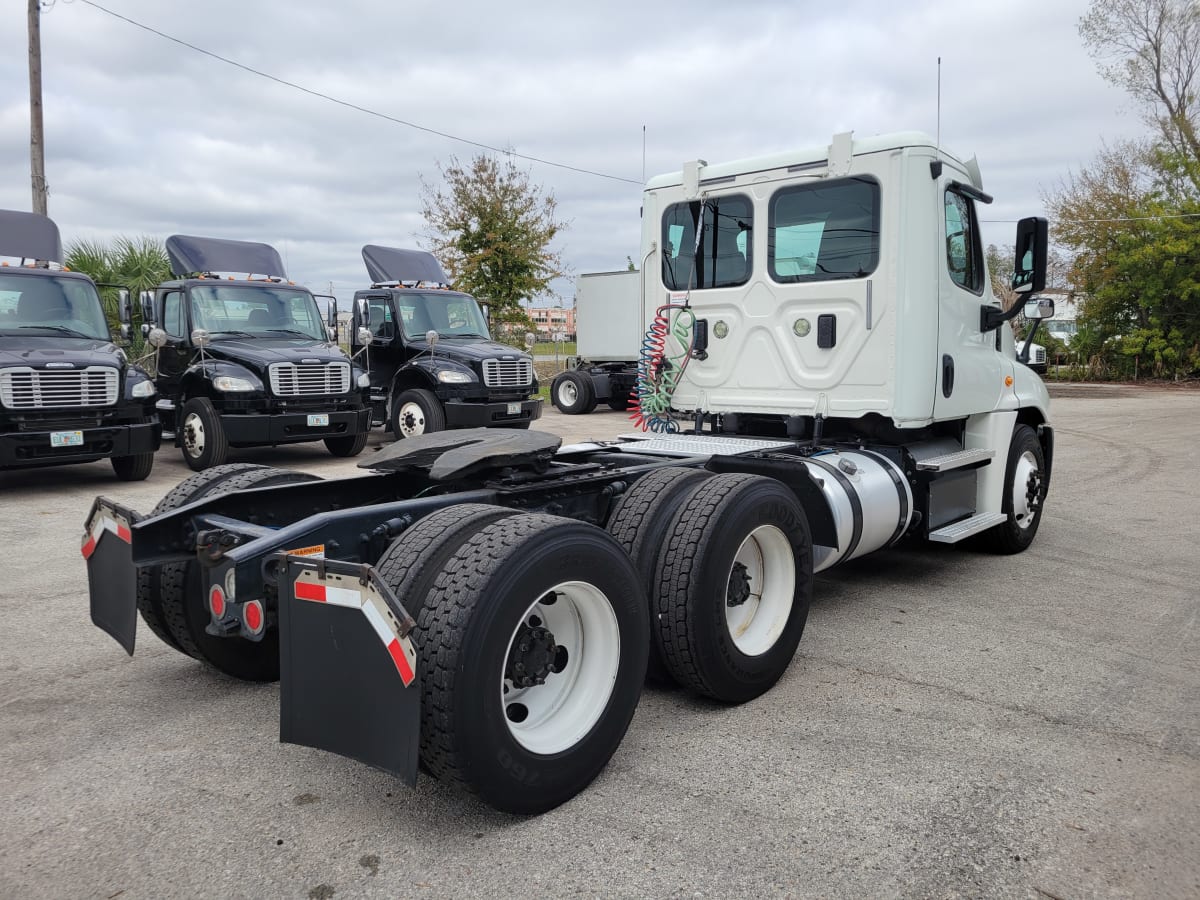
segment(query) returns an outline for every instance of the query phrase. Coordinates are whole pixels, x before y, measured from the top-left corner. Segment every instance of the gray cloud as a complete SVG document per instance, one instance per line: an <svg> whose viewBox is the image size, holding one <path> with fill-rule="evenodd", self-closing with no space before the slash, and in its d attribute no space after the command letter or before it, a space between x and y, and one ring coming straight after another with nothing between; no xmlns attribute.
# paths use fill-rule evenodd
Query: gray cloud
<svg viewBox="0 0 1200 900"><path fill-rule="evenodd" d="M499 147L641 182L644 126L647 176L676 169L688 158L720 161L827 143L833 132L855 129L860 135L936 127L936 57L942 56L942 138L954 153L979 156L987 188L998 197L985 219L1010 219L1041 212L1040 192L1089 159L1101 142L1143 132L1121 94L1099 79L1074 30L1087 3L842 3L832 7L772 0L747 3L459 4L343 0L337 4L211 1L201 4L164 4L148 0L104 0L112 10L258 69L386 114ZM50 210L69 239L131 233L194 233L272 241L282 249L295 280L347 294L365 280L358 249L367 241L411 245L420 233L420 177L436 182L438 162L472 157L477 148L368 116L249 74L116 20L80 2L59 1L43 16L44 77ZM559 244L574 272L619 268L639 247L639 186L518 160L557 199L570 227ZM24 5L11 3L0 18L0 206L29 208ZM1012 225L988 225L987 240L1006 242Z"/></svg>

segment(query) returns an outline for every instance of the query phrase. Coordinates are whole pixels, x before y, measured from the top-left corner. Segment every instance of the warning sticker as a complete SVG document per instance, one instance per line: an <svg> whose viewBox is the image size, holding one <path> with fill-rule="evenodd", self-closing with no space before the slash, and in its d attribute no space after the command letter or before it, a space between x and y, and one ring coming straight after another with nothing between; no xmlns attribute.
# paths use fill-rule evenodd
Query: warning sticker
<svg viewBox="0 0 1200 900"><path fill-rule="evenodd" d="M290 555L313 557L324 557L325 544L323 544L287 550L286 553Z"/></svg>

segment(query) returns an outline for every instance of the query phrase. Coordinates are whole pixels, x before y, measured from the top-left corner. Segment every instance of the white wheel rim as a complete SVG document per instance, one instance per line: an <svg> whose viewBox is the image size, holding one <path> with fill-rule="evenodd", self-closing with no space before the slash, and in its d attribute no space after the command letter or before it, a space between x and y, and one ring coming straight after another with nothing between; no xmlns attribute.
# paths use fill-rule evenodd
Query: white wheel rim
<svg viewBox="0 0 1200 900"><path fill-rule="evenodd" d="M599 720L612 693L620 666L620 633L615 613L607 595L590 583L571 581L555 585L525 611L509 642L501 678L500 703L510 734L521 746L534 754L549 755L567 750L579 743ZM546 675L543 683L519 688L508 676L510 663L521 659L518 642L525 626L546 628L553 636L554 643L566 653L563 669ZM551 597L556 598L550 603L541 602Z"/></svg>
<svg viewBox="0 0 1200 900"><path fill-rule="evenodd" d="M786 535L774 525L764 525L757 528L743 541L736 554L728 577L733 581L740 566L744 567L749 593L741 602L730 605L728 593L725 603L726 621L731 638L738 650L747 656L759 656L772 648L784 630L792 609L796 583L794 554Z"/></svg>
<svg viewBox="0 0 1200 900"><path fill-rule="evenodd" d="M405 437L424 434L425 426L425 412L418 403L411 401L404 403L401 407L398 418L400 430Z"/></svg>
<svg viewBox="0 0 1200 900"><path fill-rule="evenodd" d="M203 454L206 443L205 431L203 421L199 415L192 413L187 416L184 423L183 434L184 447L189 456L196 459Z"/></svg>
<svg viewBox="0 0 1200 900"><path fill-rule="evenodd" d="M1017 461L1014 472L1014 477L1012 487L1012 508L1014 520L1020 529L1025 529L1031 526L1035 517L1036 507L1030 501L1028 496L1031 478L1039 472L1038 462L1032 451L1026 450Z"/></svg>
<svg viewBox="0 0 1200 900"><path fill-rule="evenodd" d="M578 389L574 382L570 380L565 380L558 386L558 398L561 406L569 406L574 404L578 398Z"/></svg>

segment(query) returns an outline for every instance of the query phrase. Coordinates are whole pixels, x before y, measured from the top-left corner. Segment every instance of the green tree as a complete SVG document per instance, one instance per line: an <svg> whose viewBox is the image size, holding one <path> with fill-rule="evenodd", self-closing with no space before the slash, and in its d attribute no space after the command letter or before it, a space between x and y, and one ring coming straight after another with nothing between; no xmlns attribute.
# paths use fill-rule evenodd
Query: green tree
<svg viewBox="0 0 1200 900"><path fill-rule="evenodd" d="M1200 162L1200 47L1200 4L1193 0L1094 0L1079 24L1079 32L1104 78L1123 89L1141 105L1144 118L1155 130L1158 138L1174 155ZM1200 169L1189 172L1194 186L1200 189Z"/></svg>
<svg viewBox="0 0 1200 900"><path fill-rule="evenodd" d="M465 165L452 156L448 165L438 165L443 184L435 186L422 181L422 213L426 222L426 244L443 263L455 285L491 307L492 321L528 325L528 318L520 303L551 294L551 282L567 273L560 254L550 246L566 226L556 218L558 204L553 194L531 183L529 173L519 169L511 162L481 154Z"/></svg>

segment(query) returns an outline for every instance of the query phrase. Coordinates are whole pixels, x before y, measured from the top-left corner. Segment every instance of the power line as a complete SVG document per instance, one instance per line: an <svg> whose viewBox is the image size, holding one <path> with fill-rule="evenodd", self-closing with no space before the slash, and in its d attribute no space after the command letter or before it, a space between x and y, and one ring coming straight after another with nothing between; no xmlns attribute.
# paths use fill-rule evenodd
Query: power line
<svg viewBox="0 0 1200 900"><path fill-rule="evenodd" d="M587 169L515 152L509 149L504 149L404 120L324 93L287 80L221 55L159 30L102 6L92 0L77 0L88 6L145 31L236 68L309 95L389 122L483 149L532 162L578 173L627 183L642 185L640 181L611 174Z"/></svg>

